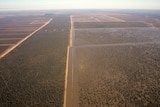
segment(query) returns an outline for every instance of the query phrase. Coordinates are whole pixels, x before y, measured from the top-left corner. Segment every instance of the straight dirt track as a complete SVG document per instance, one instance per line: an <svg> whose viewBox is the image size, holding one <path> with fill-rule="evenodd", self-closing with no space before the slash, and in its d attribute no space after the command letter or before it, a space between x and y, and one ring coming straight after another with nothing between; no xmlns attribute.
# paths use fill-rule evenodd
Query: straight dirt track
<svg viewBox="0 0 160 107"><path fill-rule="evenodd" d="M70 32L69 40L69 44L67 48L67 53L66 66L65 81L64 96L64 102L63 107L68 107L70 105L71 107L71 104L68 103L68 99L72 100L72 97L70 93L69 95L69 89L67 88L72 87L71 84L72 83L67 83L70 81L71 82L73 80L68 80L72 78L69 76L73 75L69 73L71 72L69 72L72 67L70 67L72 66L68 64L70 63L70 64L72 63L68 61L72 61L70 57L73 55L71 55L72 51L71 53L72 41L72 37L73 27L72 16L70 16L70 21L71 25Z"/></svg>
<svg viewBox="0 0 160 107"><path fill-rule="evenodd" d="M14 49L21 44L26 40L29 38L38 31L40 30L47 25L52 21L52 17L51 19L48 20L50 21L48 21L43 25L37 29L27 36L14 45L8 49L0 55L0 59L4 57Z"/></svg>
<svg viewBox="0 0 160 107"><path fill-rule="evenodd" d="M75 71L75 64L76 66L75 62L74 53L75 49L73 48L74 46L75 33L74 28L74 23L72 17L74 16L70 16L71 26L70 30L69 45L67 49L67 53L66 66L65 83L64 96L64 103L63 107L78 107L78 103L77 100L78 102L77 97L78 99L77 95L74 94L77 94L77 80L76 76L77 78Z"/></svg>

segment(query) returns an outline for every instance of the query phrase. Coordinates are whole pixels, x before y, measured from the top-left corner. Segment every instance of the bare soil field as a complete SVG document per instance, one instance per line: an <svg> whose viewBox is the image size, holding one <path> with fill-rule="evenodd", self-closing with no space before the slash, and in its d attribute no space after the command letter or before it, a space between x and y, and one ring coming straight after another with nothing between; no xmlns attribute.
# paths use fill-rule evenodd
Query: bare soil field
<svg viewBox="0 0 160 107"><path fill-rule="evenodd" d="M160 27L160 19L159 18L147 17L134 15L128 14L124 15L118 14L113 14L109 16L111 16L122 20L129 21L138 21L136 20L143 22L153 24L153 26L158 27Z"/></svg>
<svg viewBox="0 0 160 107"><path fill-rule="evenodd" d="M127 46L103 47L81 48L77 48L75 57L76 59L76 71L78 76L79 92L79 107L145 107L150 107L148 106L156 107L160 105L160 98L159 94L160 90L160 72L159 74L160 66L160 45L155 44L153 45Z"/></svg>
<svg viewBox="0 0 160 107"><path fill-rule="evenodd" d="M74 25L75 28L121 28L136 27L152 27L147 24L142 22L75 22Z"/></svg>
<svg viewBox="0 0 160 107"><path fill-rule="evenodd" d="M75 22L135 22L139 21L137 22L142 22L147 24L153 27L160 27L160 19L157 17L149 17L142 14L142 15L129 14L117 13L105 13L93 14L89 13L91 14L87 13L89 14L78 15L74 15L73 20Z"/></svg>
<svg viewBox="0 0 160 107"><path fill-rule="evenodd" d="M8 34L0 35L0 39L4 39L7 38L5 39L9 38L7 39L12 38L24 38L27 34L28 36L28 33L18 34L20 33L16 34L11 35L13 34Z"/></svg>
<svg viewBox="0 0 160 107"><path fill-rule="evenodd" d="M20 40L0 40L0 44L14 44L18 42Z"/></svg>
<svg viewBox="0 0 160 107"><path fill-rule="evenodd" d="M74 22L123 22L125 21L114 17L110 17L110 16L103 14L99 14L101 15L93 15L79 16L74 16L73 19Z"/></svg>
<svg viewBox="0 0 160 107"><path fill-rule="evenodd" d="M123 15L125 14L121 15L123 14L111 14L110 16L114 17L127 21L138 21L136 20L140 21L144 21L144 17L140 16L139 16L128 14Z"/></svg>
<svg viewBox="0 0 160 107"><path fill-rule="evenodd" d="M156 28L120 28L98 29L94 28L96 29L79 29L75 30L75 46L91 45L102 44L122 43L130 43L147 42L153 42L160 41L160 30Z"/></svg>
<svg viewBox="0 0 160 107"><path fill-rule="evenodd" d="M160 19L154 18L146 18L146 22L149 23L150 23L154 26L159 28L160 26Z"/></svg>

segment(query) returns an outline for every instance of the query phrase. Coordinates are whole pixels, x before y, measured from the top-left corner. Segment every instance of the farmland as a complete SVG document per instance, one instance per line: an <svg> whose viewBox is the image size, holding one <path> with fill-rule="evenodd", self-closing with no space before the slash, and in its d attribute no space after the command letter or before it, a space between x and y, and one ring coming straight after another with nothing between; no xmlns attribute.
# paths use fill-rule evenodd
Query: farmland
<svg viewBox="0 0 160 107"><path fill-rule="evenodd" d="M71 30L69 50L68 71L68 97L65 98L70 98L67 103L65 107L151 107L149 106L156 107L160 105L159 89L160 87L160 75L159 71L160 67L160 29L153 24L147 21L144 17L135 15L131 16L127 14L108 14L106 13L98 15L89 13L91 15L86 15L82 14L82 17L80 14L71 16ZM109 19L105 18L103 17L108 17Z"/></svg>
<svg viewBox="0 0 160 107"><path fill-rule="evenodd" d="M10 47L6 45L2 45L4 46L0 46L0 52L2 52L8 48Z"/></svg>
<svg viewBox="0 0 160 107"><path fill-rule="evenodd" d="M119 25L120 23L121 22L128 22L126 23L122 23L121 24L125 25L127 24L128 26L129 27L133 27L135 26L136 28L135 24L132 23L135 22L139 25L140 25L140 23L144 25L144 27L146 23L146 26L157 27L159 28L160 26L160 18L158 17L158 13L156 14L148 13L148 14L144 12L143 14L143 12L138 14L138 12L133 14L131 11L130 13L124 12L120 13L114 12L108 12L102 13L104 12L101 12L97 13L90 13L86 14L82 13L78 15L75 15L73 19L73 21L77 23L82 22L87 22L87 26L88 24L93 26L93 24L89 24L93 22L95 23L99 22L103 22L105 23L110 22L109 24L111 24L111 22L118 25L118 26L124 27L121 25ZM129 26L128 24L130 23L133 25L131 26L132 25ZM117 27L116 25L115 27Z"/></svg>
<svg viewBox="0 0 160 107"><path fill-rule="evenodd" d="M116 27L120 28L125 27L125 28L132 27L150 27L146 24L141 22L75 22L74 24L76 29L77 28L116 28Z"/></svg>
<svg viewBox="0 0 160 107"><path fill-rule="evenodd" d="M114 12L103 10L91 11L93 10L48 10L37 13L37 11L23 13L21 12L6 14L2 12L0 16L0 55L9 49L13 49L4 56L0 58L0 107L156 107L160 106L160 50L160 40L159 17L152 17L146 13L128 13L124 11Z"/></svg>
<svg viewBox="0 0 160 107"><path fill-rule="evenodd" d="M8 44L9 45L10 43L10 47L6 47L6 49L4 49L5 47L3 46L3 50L0 51L0 57L2 53L9 48L11 48L15 45L21 40L26 37L31 33L40 27L44 24L49 20L49 18L42 16L7 16L0 19L0 47L2 47L2 45Z"/></svg>
<svg viewBox="0 0 160 107"><path fill-rule="evenodd" d="M112 17L108 15L102 14L92 14L90 15L75 15L73 21L76 22L123 22L125 21L118 18Z"/></svg>
<svg viewBox="0 0 160 107"><path fill-rule="evenodd" d="M12 52L8 54L0 60L0 106L3 107L62 107L63 105L64 82L66 56L66 54L70 24L69 15L52 15L53 20L46 26L37 32L31 37L16 48Z"/></svg>
<svg viewBox="0 0 160 107"><path fill-rule="evenodd" d="M120 28L118 29L114 28L104 29L106 28L96 29L98 28L90 29L79 29L75 30L75 45L78 46L93 45L100 44L104 44L121 43L131 43L148 42L153 42L160 41L160 35L159 37L160 31L160 30L156 28L143 27L141 28Z"/></svg>

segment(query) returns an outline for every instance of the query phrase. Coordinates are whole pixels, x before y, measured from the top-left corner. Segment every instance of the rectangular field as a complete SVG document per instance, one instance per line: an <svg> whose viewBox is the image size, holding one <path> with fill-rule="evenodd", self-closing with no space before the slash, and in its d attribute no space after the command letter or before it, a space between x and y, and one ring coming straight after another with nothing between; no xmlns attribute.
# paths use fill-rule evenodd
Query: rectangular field
<svg viewBox="0 0 160 107"><path fill-rule="evenodd" d="M7 34L3 34L1 35L0 33L0 39L4 39L15 38L23 38L29 34L30 33L25 32L27 33L16 33L18 34L14 33L13 34L9 34L5 33Z"/></svg>
<svg viewBox="0 0 160 107"><path fill-rule="evenodd" d="M111 17L111 16L104 14L101 14L97 15L85 15L81 16L83 15L79 16L74 16L73 19L74 22L123 22L125 21L114 17Z"/></svg>
<svg viewBox="0 0 160 107"><path fill-rule="evenodd" d="M143 15L139 15L125 14L112 14L109 16L114 17L122 20L129 21L138 21L136 20L141 21L142 21L142 22L150 24L151 26L160 27L160 19L159 18L151 17L146 16L142 14Z"/></svg>
<svg viewBox="0 0 160 107"><path fill-rule="evenodd" d="M75 22L74 25L75 28L122 28L125 27L123 28L132 27L151 27L145 23L141 22Z"/></svg>
<svg viewBox="0 0 160 107"><path fill-rule="evenodd" d="M14 44L19 43L17 42L24 38L37 29L47 22L49 19L49 18L42 16L7 16L0 19L0 46L4 44ZM0 56L1 54L4 50L4 48L0 51ZM7 49L6 47L5 49ZM20 39L17 39L18 38Z"/></svg>
<svg viewBox="0 0 160 107"><path fill-rule="evenodd" d="M3 44L15 44L21 39L16 39L18 40L0 40L0 43Z"/></svg>
<svg viewBox="0 0 160 107"><path fill-rule="evenodd" d="M75 40L74 45L77 46L93 45L100 44L104 44L121 43L131 43L148 42L153 42L160 41L160 30L156 28L151 28L147 27L149 28L113 28L105 29L107 28L99 29L95 29L97 28L91 29L79 29L75 30Z"/></svg>
<svg viewBox="0 0 160 107"><path fill-rule="evenodd" d="M127 14L119 13L111 13L107 12L105 13L93 14L89 13L89 14L78 15L74 15L73 17L73 21L76 22L138 22L136 21L141 22L147 24L148 26L155 27L160 27L160 19L157 17L152 17L151 18L150 13L148 17L145 13L143 15L143 12L140 16L140 14L131 14L127 13L129 14L125 13Z"/></svg>

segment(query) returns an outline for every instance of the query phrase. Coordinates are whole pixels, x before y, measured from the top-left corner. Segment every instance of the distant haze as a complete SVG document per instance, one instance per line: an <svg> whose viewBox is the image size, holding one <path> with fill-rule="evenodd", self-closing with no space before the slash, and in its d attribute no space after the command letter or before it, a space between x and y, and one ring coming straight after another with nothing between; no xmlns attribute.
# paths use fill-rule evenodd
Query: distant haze
<svg viewBox="0 0 160 107"><path fill-rule="evenodd" d="M160 0L1 0L0 3L0 10L23 10L40 9L160 9Z"/></svg>

